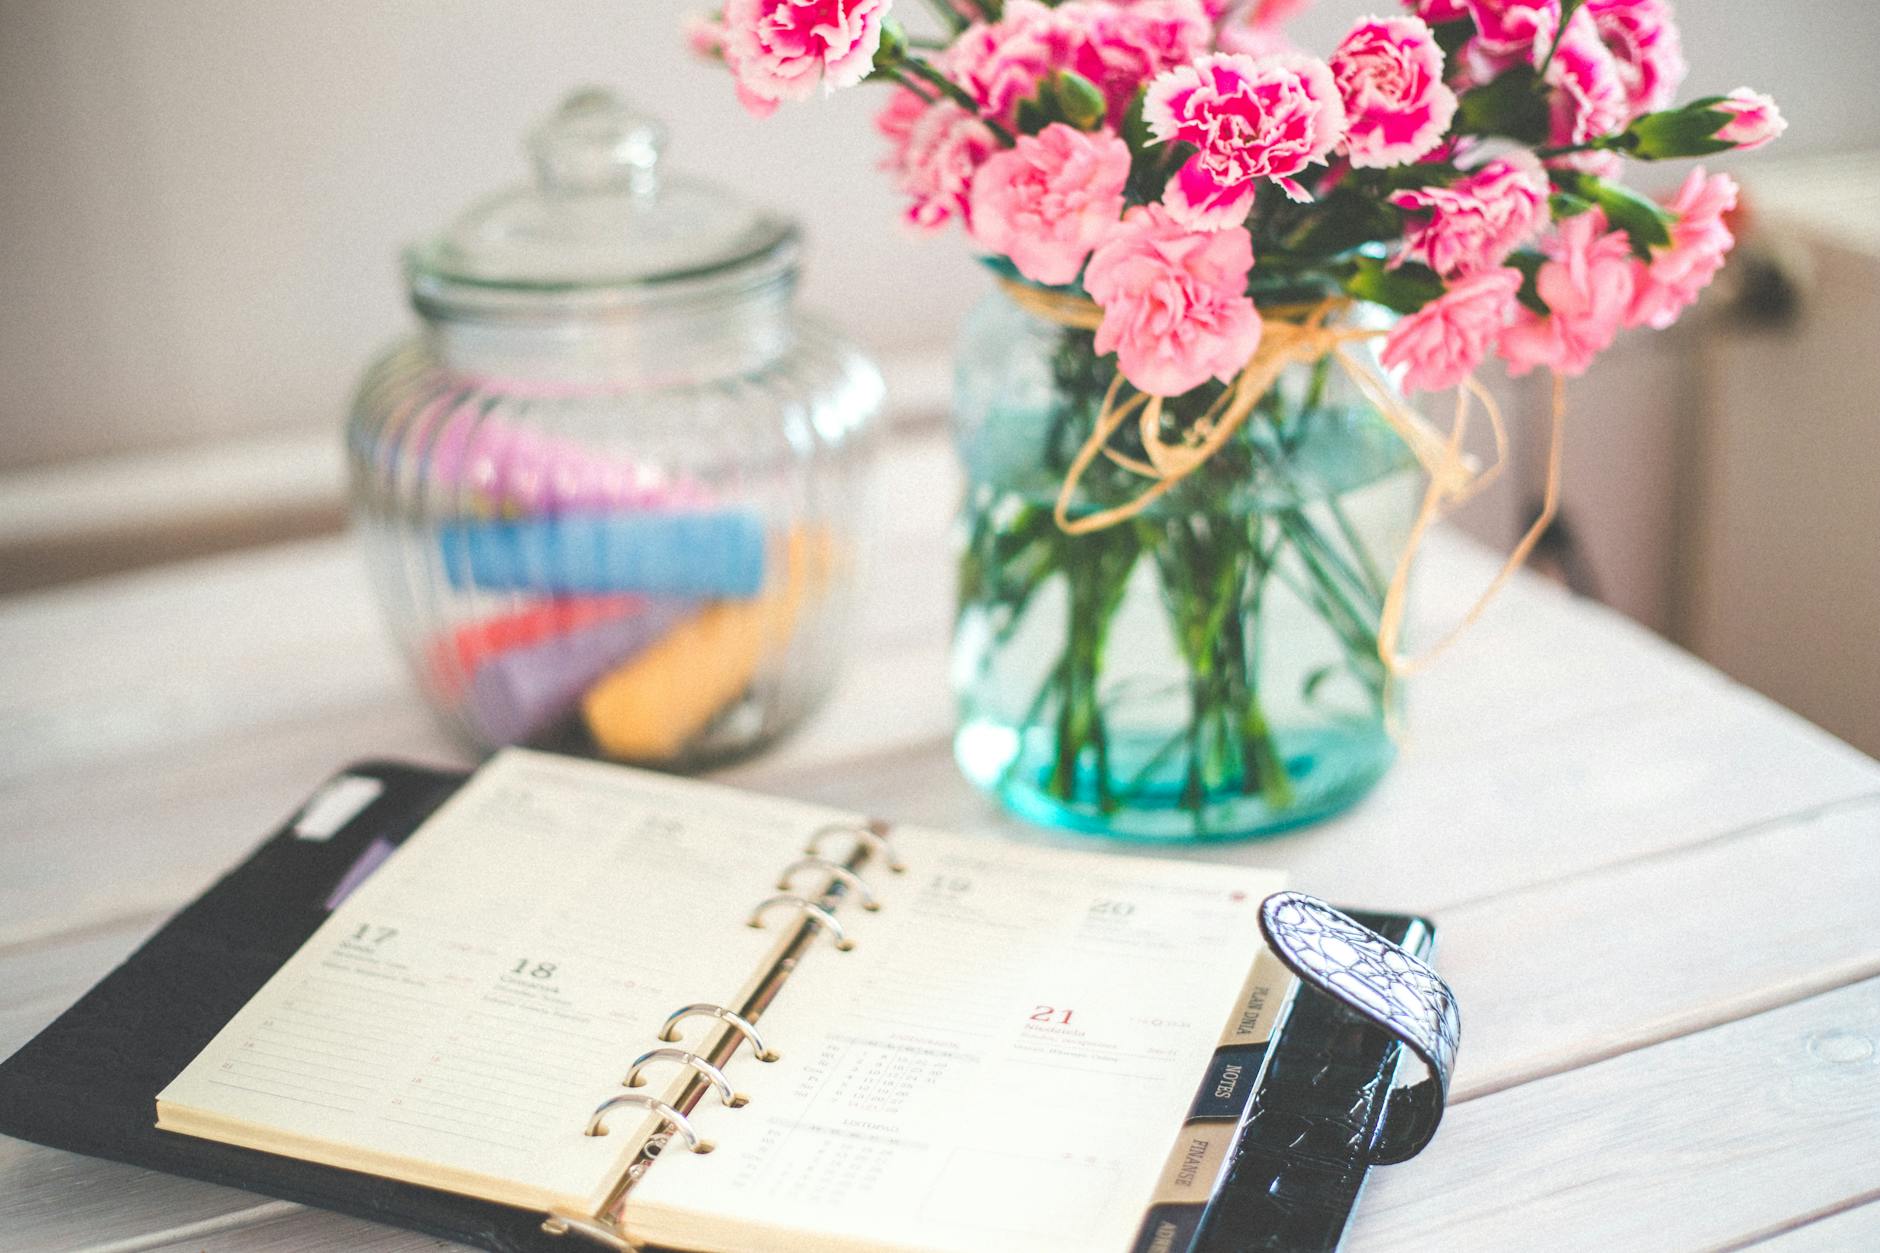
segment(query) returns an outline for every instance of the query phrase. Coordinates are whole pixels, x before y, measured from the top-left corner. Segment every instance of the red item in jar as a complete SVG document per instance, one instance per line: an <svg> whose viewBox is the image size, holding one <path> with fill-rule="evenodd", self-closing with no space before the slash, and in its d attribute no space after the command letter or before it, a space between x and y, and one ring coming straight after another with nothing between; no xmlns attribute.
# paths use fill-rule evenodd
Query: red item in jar
<svg viewBox="0 0 1880 1253"><path fill-rule="evenodd" d="M429 650L429 669L438 689L451 694L461 692L471 675L489 658L514 649L531 646L548 639L623 616L642 607L644 597L629 595L560 598L535 602L515 611L461 625L433 641Z"/></svg>

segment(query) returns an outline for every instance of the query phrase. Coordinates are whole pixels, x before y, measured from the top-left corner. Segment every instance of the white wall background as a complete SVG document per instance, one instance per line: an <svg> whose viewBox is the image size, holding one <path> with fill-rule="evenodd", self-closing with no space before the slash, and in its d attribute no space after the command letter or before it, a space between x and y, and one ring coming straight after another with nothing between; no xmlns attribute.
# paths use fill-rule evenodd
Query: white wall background
<svg viewBox="0 0 1880 1253"><path fill-rule="evenodd" d="M880 148L867 125L876 96L865 88L755 122L741 112L718 73L681 52L676 25L692 0L0 0L0 469L228 435L336 424L353 379L374 347L409 324L395 262L397 247L439 225L472 198L525 174L519 136L573 84L609 82L670 122L672 160L804 219L812 237L807 295L879 352L941 352L983 282L958 238L918 239L899 227L896 203L873 169ZM1751 83L1777 94L1791 117L1790 152L1880 144L1872 65L1880 50L1880 7L1867 0L1682 0L1695 93ZM1303 26L1314 47L1327 48L1353 15L1388 4L1325 0Z"/></svg>

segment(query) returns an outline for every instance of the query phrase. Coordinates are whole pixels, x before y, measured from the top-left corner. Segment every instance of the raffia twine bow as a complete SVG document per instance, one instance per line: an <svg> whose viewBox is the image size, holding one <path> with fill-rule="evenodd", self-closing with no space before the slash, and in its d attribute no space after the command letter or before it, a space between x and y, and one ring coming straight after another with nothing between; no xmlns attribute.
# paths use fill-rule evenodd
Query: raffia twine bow
<svg viewBox="0 0 1880 1253"><path fill-rule="evenodd" d="M1555 376L1549 453L1542 510L1461 621L1425 653L1411 658L1400 652L1410 571L1431 527L1495 482L1506 466L1509 448L1506 425L1498 403L1472 375L1456 389L1455 417L1447 432L1439 431L1408 406L1353 351L1354 346L1383 336L1387 332L1338 326L1337 317L1353 303L1338 296L1319 303L1263 310L1264 330L1257 350L1214 403L1176 443L1161 438L1164 398L1137 393L1124 397L1125 381L1119 371L1107 389L1093 430L1072 460L1053 511L1059 527L1071 535L1091 534L1136 517L1224 448L1288 367L1332 358L1410 450L1429 481L1381 606L1377 651L1390 676L1403 677L1425 669L1472 627L1527 560L1558 512L1564 442L1565 404L1563 380ZM1075 329L1096 330L1102 319L1101 308L1086 298L1002 279L1003 290L1020 307L1044 320ZM1147 487L1128 503L1075 517L1070 508L1085 473L1100 455L1149 481ZM1494 437L1495 461L1484 470L1462 451L1476 404L1486 415ZM1108 447L1112 436L1134 417L1145 456L1143 460Z"/></svg>

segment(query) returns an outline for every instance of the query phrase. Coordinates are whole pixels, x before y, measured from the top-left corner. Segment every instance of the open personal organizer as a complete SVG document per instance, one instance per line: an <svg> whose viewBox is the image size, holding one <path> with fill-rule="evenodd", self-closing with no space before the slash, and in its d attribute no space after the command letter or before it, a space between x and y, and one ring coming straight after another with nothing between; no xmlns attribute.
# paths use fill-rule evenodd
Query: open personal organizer
<svg viewBox="0 0 1880 1253"><path fill-rule="evenodd" d="M229 1183L500 1249L861 1250L1185 1251L1335 1248L1368 1168L1420 1150L1440 1115L1456 1038L1455 1003L1423 962L1431 931L1419 919L1375 918L1373 930L1283 886L1274 872L959 837L613 766L510 750L468 778L392 765L356 767L322 789L292 822L0 1070L0 1130L46 1143ZM1391 1090L1405 1051L1428 1077Z"/></svg>

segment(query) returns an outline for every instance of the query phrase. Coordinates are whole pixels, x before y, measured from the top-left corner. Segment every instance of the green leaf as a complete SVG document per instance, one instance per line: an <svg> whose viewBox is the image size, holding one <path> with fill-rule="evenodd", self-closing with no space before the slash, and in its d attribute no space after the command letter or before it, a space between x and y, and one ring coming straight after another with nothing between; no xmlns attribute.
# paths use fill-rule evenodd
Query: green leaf
<svg viewBox="0 0 1880 1253"><path fill-rule="evenodd" d="M1131 169L1125 192L1129 204L1146 204L1159 200L1172 173L1195 153L1195 146L1181 143L1160 143L1154 136L1143 117L1146 87L1138 90L1124 116L1121 133L1132 153Z"/></svg>
<svg viewBox="0 0 1880 1253"><path fill-rule="evenodd" d="M1378 304L1401 313L1414 313L1445 292L1445 285L1434 272L1419 264L1407 264L1394 269L1386 268L1385 262L1373 257L1356 258L1354 273L1345 282L1345 290L1356 298Z"/></svg>
<svg viewBox="0 0 1880 1253"><path fill-rule="evenodd" d="M1403 228L1402 212L1379 197L1354 188L1341 186L1310 206L1298 210L1301 220L1279 239L1279 247L1295 262L1320 261L1336 257L1364 244L1391 240L1401 235Z"/></svg>
<svg viewBox="0 0 1880 1253"><path fill-rule="evenodd" d="M1454 20L1433 25L1432 30L1439 47L1443 52L1446 64L1453 64L1475 33L1474 24L1465 16Z"/></svg>
<svg viewBox="0 0 1880 1253"><path fill-rule="evenodd" d="M1717 133L1733 118L1730 113L1714 108L1723 98L1712 96L1692 102L1677 109L1648 113L1633 121L1620 138L1622 148L1637 159L1656 160L1703 156L1731 150L1735 145L1716 138Z"/></svg>
<svg viewBox="0 0 1880 1253"><path fill-rule="evenodd" d="M1045 95L1041 92L1040 95L1024 99L1019 102L1016 117L1017 128L1020 133L1029 135L1039 133L1055 120L1052 107Z"/></svg>
<svg viewBox="0 0 1880 1253"><path fill-rule="evenodd" d="M1369 170L1353 171L1341 186L1374 186L1381 197L1397 191L1450 186L1464 177L1464 172L1452 162L1420 162L1385 170Z"/></svg>
<svg viewBox="0 0 1880 1253"><path fill-rule="evenodd" d="M1566 192L1555 192L1550 198L1550 208L1554 220L1563 220L1576 216L1589 210L1594 207L1592 201L1578 195Z"/></svg>
<svg viewBox="0 0 1880 1253"><path fill-rule="evenodd" d="M1121 135L1133 153L1141 153L1156 143L1144 116L1147 89L1146 85L1137 90L1125 112L1121 130Z"/></svg>
<svg viewBox="0 0 1880 1253"><path fill-rule="evenodd" d="M1539 316L1546 317L1551 311L1538 292L1538 272L1547 259L1541 254L1529 250L1512 254L1504 264L1520 271L1523 276L1523 282L1518 294L1518 299L1522 305Z"/></svg>
<svg viewBox="0 0 1880 1253"><path fill-rule="evenodd" d="M1106 119L1108 103L1101 90L1087 78L1071 70L1062 70L1049 80L1049 93L1056 105L1056 113L1063 121L1080 130L1091 131L1099 129Z"/></svg>
<svg viewBox="0 0 1880 1253"><path fill-rule="evenodd" d="M1565 193L1589 201L1602 209L1611 225L1626 232L1639 255L1646 258L1650 248L1668 246L1671 241L1669 229L1677 220L1675 216L1647 197L1628 188L1582 172L1567 171L1555 173L1555 183Z"/></svg>
<svg viewBox="0 0 1880 1253"><path fill-rule="evenodd" d="M1538 76L1531 67L1519 66L1505 72L1491 81L1464 94L1461 98L1454 129L1459 133L1506 136L1531 145L1540 145L1547 137L1550 121L1547 100Z"/></svg>

